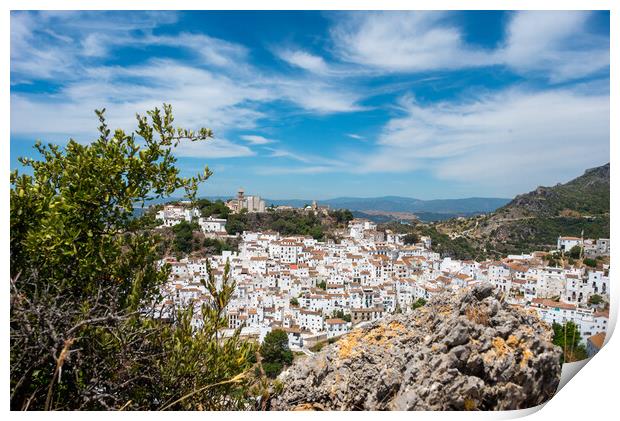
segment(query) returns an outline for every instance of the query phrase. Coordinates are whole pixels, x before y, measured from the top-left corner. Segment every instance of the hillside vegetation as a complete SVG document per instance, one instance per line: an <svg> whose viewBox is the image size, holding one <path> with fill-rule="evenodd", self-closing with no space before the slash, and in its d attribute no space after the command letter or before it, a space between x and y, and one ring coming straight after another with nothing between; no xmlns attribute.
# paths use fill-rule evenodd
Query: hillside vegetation
<svg viewBox="0 0 620 421"><path fill-rule="evenodd" d="M534 191L518 196L506 205L498 209L495 213L495 218L544 217L564 216L575 217L605 214L609 213L610 199L610 163L602 166L587 170L583 175L564 184L559 184L552 187L539 187Z"/></svg>
<svg viewBox="0 0 620 421"><path fill-rule="evenodd" d="M585 238L609 238L610 181L610 163L599 167L587 170L583 175L566 183L550 187L540 187L531 192L517 196L514 200L491 214L462 220L451 220L438 225L437 229L444 233L465 237L474 247L483 249L490 254L502 254L552 248L560 235L580 236L583 230Z"/></svg>
<svg viewBox="0 0 620 421"><path fill-rule="evenodd" d="M318 240L321 240L332 234L333 230L341 228L346 228L347 224L354 217L349 210L338 210L330 211L327 216L299 210L285 210L283 211L271 211L263 213L250 213L244 212L237 214L229 214L226 229L229 234L237 234L246 231L276 231L283 235L309 235Z"/></svg>

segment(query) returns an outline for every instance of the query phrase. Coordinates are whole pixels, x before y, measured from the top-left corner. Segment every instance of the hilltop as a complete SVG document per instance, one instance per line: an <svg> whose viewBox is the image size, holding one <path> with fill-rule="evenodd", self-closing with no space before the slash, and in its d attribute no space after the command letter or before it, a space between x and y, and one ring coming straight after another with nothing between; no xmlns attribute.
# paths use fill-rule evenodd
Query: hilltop
<svg viewBox="0 0 620 421"><path fill-rule="evenodd" d="M506 205L498 209L494 214L495 219L521 218L525 217L588 216L608 213L610 205L610 163L602 166L586 170L584 174L564 184L559 184L552 187L539 187L534 191L517 196Z"/></svg>
<svg viewBox="0 0 620 421"><path fill-rule="evenodd" d="M441 221L457 217L468 217L491 212L508 203L511 199L501 198L483 198L479 197L455 199L445 199L423 200L414 198L397 196L363 198L359 197L342 197L317 201L320 205L327 206L332 209L344 209L352 211L354 216L371 220L377 223L404 220L427 222ZM273 199L265 198L265 204L279 206L290 206L298 209L302 209L311 204L314 199ZM179 202L184 199L177 197L150 201L150 205ZM201 199L214 202L230 200L231 196L208 196ZM140 208L136 208L135 213L137 217L145 211Z"/></svg>
<svg viewBox="0 0 620 421"><path fill-rule="evenodd" d="M478 248L484 248L487 252L506 253L553 247L559 235L581 236L582 230L586 238L609 238L610 180L610 163L602 166L586 170L584 174L568 182L550 187L540 187L528 193L517 196L506 205L489 214L461 220L453 220L437 225L438 231L454 236L463 236Z"/></svg>
<svg viewBox="0 0 620 421"><path fill-rule="evenodd" d="M355 198L343 198L320 202L330 206L332 210L314 214L301 209L271 211L259 214L229 214L226 229L230 235L245 231L273 230L288 235L310 235L317 239L328 237L336 238L338 232L346 228L348 221L354 217L366 218L382 224L381 228L399 232L431 237L434 250L444 255L462 259L482 259L486 257L554 248L559 235L581 236L582 229L586 238L609 238L610 180L610 163L587 170L583 175L565 183L549 187L541 186L530 192L516 196L513 200L492 198L449 199L428 201L394 196L367 199ZM265 201L269 203L302 206L311 201ZM224 207L223 203L202 199L198 202L219 204ZM355 209L373 207L378 210L364 212ZM473 209L478 209L475 216L465 216ZM414 209L414 211L401 211L396 209ZM397 221L409 221L406 225Z"/></svg>

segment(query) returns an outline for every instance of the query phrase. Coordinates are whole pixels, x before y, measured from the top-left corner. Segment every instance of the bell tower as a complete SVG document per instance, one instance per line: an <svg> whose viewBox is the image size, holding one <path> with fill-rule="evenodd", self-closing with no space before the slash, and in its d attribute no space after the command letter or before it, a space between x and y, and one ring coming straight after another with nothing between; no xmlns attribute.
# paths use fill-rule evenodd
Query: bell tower
<svg viewBox="0 0 620 421"><path fill-rule="evenodd" d="M238 191L237 200L237 212L241 212L241 211L245 206L245 201L244 190L241 186Z"/></svg>

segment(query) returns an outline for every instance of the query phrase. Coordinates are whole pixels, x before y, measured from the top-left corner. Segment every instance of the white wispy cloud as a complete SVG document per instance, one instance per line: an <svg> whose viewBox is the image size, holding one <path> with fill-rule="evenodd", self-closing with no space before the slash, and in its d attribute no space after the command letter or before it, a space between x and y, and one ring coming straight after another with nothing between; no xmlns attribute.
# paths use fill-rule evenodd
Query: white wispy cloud
<svg viewBox="0 0 620 421"><path fill-rule="evenodd" d="M216 139L192 142L181 142L175 151L175 155L180 157L203 158L223 158L246 157L255 155L255 152L246 146L236 144L225 139Z"/></svg>
<svg viewBox="0 0 620 421"><path fill-rule="evenodd" d="M423 168L431 171L441 178L492 185L519 186L516 191L526 191L532 181L553 183L576 168L599 165L609 160L609 96L605 94L588 95L576 90L564 89L537 91L512 88L498 92L490 93L459 103L418 104L411 96L403 98L401 104L404 115L387 122L378 140L379 148L372 153L357 157L357 164L351 167L358 172L404 172Z"/></svg>
<svg viewBox="0 0 620 421"><path fill-rule="evenodd" d="M182 124L208 126L220 131L230 128L255 128L259 119L266 117L264 104L285 101L293 105L290 112L298 111L322 114L357 111L364 108L358 105L361 95L326 81L288 75L263 74L249 62L248 49L244 46L202 34L180 33L173 35L154 34L153 28L176 21L176 15L163 13L131 13L131 19L122 14L109 15L114 24L103 24L108 15L98 15L88 12L18 12L11 16L11 68L13 84L41 80L52 81L61 85L53 92L32 95L16 92L12 94L12 133L29 134L34 132L31 122L33 117L37 118L37 128L42 133L92 133L92 109L105 107L109 110L109 116L125 128L133 127L132 115L165 102L171 103ZM167 46L184 50L192 60L175 59L151 53L151 58L139 64L108 66L105 59L113 55L117 48L136 48ZM50 35L48 26L56 30Z"/></svg>
<svg viewBox="0 0 620 421"><path fill-rule="evenodd" d="M196 64L222 68L227 67L229 72L237 72L247 58L248 50L244 46L201 34L183 32L173 35L156 35L148 33L129 34L125 33L89 33L82 38L82 34L77 34L76 38L81 40L81 49L79 53L85 57L91 57L104 58L111 55L115 48L126 46L133 48L172 47L182 49L191 53Z"/></svg>
<svg viewBox="0 0 620 421"><path fill-rule="evenodd" d="M347 150L338 154L339 160L317 156L310 156L282 149L271 149L273 157L279 157L301 162L302 166L272 166L260 169L261 174L291 174L346 173L363 175L384 173L405 174L419 170L427 171L439 178L458 183L472 183L496 194L514 194L529 190L541 184L551 185L574 177L585 168L601 165L609 160L609 94L598 87L578 86L574 88L551 89L536 91L522 87L507 88L496 92L488 92L457 101L421 104L411 95L402 96L397 106L401 113L387 122L370 150Z"/></svg>
<svg viewBox="0 0 620 421"><path fill-rule="evenodd" d="M364 96L363 92L360 92L346 86L322 79L308 78L275 77L262 79L262 83L270 87L271 92L275 93L274 100L278 98L290 101L305 110L319 114L354 112L367 110L367 107L360 104Z"/></svg>
<svg viewBox="0 0 620 421"><path fill-rule="evenodd" d="M406 86L363 82L394 73L415 73L500 65L517 74L545 78L552 84L576 80L603 71L609 67L609 39L591 32L590 12L514 12L506 22L504 39L493 48L485 49L469 44L450 12L368 12L339 15L330 32L332 45L323 57L300 48L271 50L281 59L304 72L268 73L251 64L251 51L242 45L206 35L184 32L168 36L153 30L177 21L174 13L99 14L94 12L13 12L11 16L11 84L44 80L57 84L52 91L35 94L13 91L11 95L11 133L23 135L78 136L88 140L97 124L92 110L106 106L110 127L135 128L134 114L168 102L173 105L178 124L191 128L206 126L215 129L216 141L182 145L179 156L217 158L255 156L254 145L271 145L277 141L257 134L264 119L277 117L268 105L286 103L287 112L319 115L368 111L365 98L412 89L413 76ZM412 96L402 96L397 104L384 105L399 114L386 122L378 139L367 138L352 132L345 136L370 142L347 142L349 149L338 154L338 158L303 153L282 147L265 149L279 166L259 169L262 174L375 173L404 173L423 168L446 180L514 186L514 191L527 191L529 180L552 183L576 168L598 165L609 160L609 95L606 90L574 85L560 89L515 87L493 92L468 92L456 100L421 104ZM182 50L184 59L161 56L149 49L150 58L138 64L115 66L106 64L119 48L140 48L162 46ZM246 131L239 143L232 142L228 128ZM421 75L420 84L436 76Z"/></svg>
<svg viewBox="0 0 620 421"><path fill-rule="evenodd" d="M271 166L267 167L260 167L256 168L257 174L262 175L275 175L298 174L314 174L329 173L334 172L335 168L331 166L318 166L276 167Z"/></svg>
<svg viewBox="0 0 620 421"><path fill-rule="evenodd" d="M19 134L35 134L35 129L47 134L68 133L75 135L93 134L96 126L93 110L105 107L111 127L120 127L128 130L135 127L135 112L142 113L165 102L173 105L178 124L192 128L206 126L214 129L218 136L229 127L242 128L254 128L258 119L265 115L254 106L248 105L248 101L262 101L270 95L265 88L241 85L233 80L206 70L180 64L170 60L153 60L142 65L131 67L100 67L88 69L89 76L82 81L70 82L53 94L33 95L15 92L11 97L11 132ZM37 120L36 127L31 124L33 118Z"/></svg>
<svg viewBox="0 0 620 421"><path fill-rule="evenodd" d="M304 154L300 154L292 152L287 150L281 149L268 148L272 154L268 155L273 158L288 158L297 161L305 163L313 163L310 157Z"/></svg>
<svg viewBox="0 0 620 421"><path fill-rule="evenodd" d="M254 145L261 145L270 144L276 142L275 140L263 137L264 136L256 135L241 135L240 138Z"/></svg>
<svg viewBox="0 0 620 421"><path fill-rule="evenodd" d="M609 38L593 34L589 28L590 12L578 11L525 11L513 12L506 26L506 36L502 43L494 48L482 48L465 42L463 30L450 20L451 12L418 11L414 12L375 12L347 14L345 19L337 22L331 30L335 51L341 60L386 72L421 72L437 70L450 70L499 65L508 67L518 73L545 76L553 83L584 77L609 67Z"/></svg>
<svg viewBox="0 0 620 421"><path fill-rule="evenodd" d="M497 62L505 64L518 72L530 74L536 72L543 72L549 75L551 81L558 82L583 77L609 67L609 38L592 34L588 29L588 22L591 17L591 13L582 11L522 11L514 14L507 27L507 38L504 46L496 52Z"/></svg>
<svg viewBox="0 0 620 421"><path fill-rule="evenodd" d="M383 12L351 13L332 28L331 33L336 52L342 60L386 71L413 72L442 69L450 69L488 65L492 62L489 52L469 46L463 41L460 29L446 21L449 14L442 12L417 12Z"/></svg>
<svg viewBox="0 0 620 421"><path fill-rule="evenodd" d="M109 55L109 46L116 46L135 41L151 33L154 28L176 22L178 15L174 12L134 12L130 14L122 12L90 11L45 11L37 12L15 11L11 13L11 62L12 82L22 82L32 79L56 79L73 80L80 77L82 69L90 65L92 59L96 59Z"/></svg>
<svg viewBox="0 0 620 421"><path fill-rule="evenodd" d="M267 148L270 152L270 157L275 158L287 158L285 159L301 162L312 166L331 167L341 167L347 164L342 160L327 157L309 153L302 153L280 148Z"/></svg>
<svg viewBox="0 0 620 421"><path fill-rule="evenodd" d="M280 50L276 52L279 58L296 67L298 67L311 72L322 74L328 72L328 67L325 61L322 57L312 54L302 50L294 50L288 49L286 50Z"/></svg>

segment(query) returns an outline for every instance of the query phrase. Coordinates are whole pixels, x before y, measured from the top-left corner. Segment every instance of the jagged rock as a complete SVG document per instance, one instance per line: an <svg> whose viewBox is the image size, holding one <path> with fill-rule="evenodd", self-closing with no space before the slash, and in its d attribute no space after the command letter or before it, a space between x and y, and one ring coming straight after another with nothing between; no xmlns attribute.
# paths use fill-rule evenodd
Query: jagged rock
<svg viewBox="0 0 620 421"><path fill-rule="evenodd" d="M319 353L296 362L279 377L285 388L271 401L271 408L277 410L311 409L334 410L494 410L522 409L540 404L551 398L558 387L561 371L560 358L561 350L552 344L550 328L533 315L509 306L495 297L489 285L480 285L470 290L450 295L444 294L431 299L427 305L405 315L394 315L353 331Z"/></svg>

